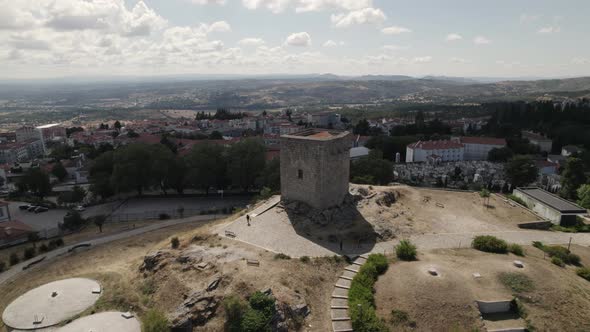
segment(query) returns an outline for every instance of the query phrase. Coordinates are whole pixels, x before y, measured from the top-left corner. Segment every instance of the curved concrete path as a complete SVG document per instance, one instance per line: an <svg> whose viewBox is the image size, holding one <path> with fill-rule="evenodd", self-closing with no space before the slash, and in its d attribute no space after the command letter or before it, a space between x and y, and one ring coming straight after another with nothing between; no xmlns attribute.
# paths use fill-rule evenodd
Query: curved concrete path
<svg viewBox="0 0 590 332"><path fill-rule="evenodd" d="M62 247L31 259L12 266L10 269L0 273L0 286L9 280L41 266L43 266L49 263L53 260L61 256L68 254L70 249L81 244L86 243L91 244L91 247L131 237L143 234L149 232L181 224L199 221L203 222L228 217L225 215L201 215L182 219L170 220L164 223L160 223L146 226L115 234L105 236L87 241L83 241L72 245ZM44 256L46 259L26 270L23 270L24 267Z"/></svg>
<svg viewBox="0 0 590 332"><path fill-rule="evenodd" d="M359 255L350 266L346 267L334 286L334 290L332 294L330 311L332 324L333 332L346 332L353 331L352 326L351 319L348 311L349 307L348 300L348 292L350 288L352 280L358 272L360 268L367 260L368 256L364 255Z"/></svg>

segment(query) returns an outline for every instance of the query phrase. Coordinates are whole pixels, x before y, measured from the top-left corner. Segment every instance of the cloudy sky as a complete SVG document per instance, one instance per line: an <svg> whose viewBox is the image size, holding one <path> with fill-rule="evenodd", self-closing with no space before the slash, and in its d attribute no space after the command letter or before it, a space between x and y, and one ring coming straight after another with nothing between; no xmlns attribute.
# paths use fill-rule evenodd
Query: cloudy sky
<svg viewBox="0 0 590 332"><path fill-rule="evenodd" d="M588 41L590 0L497 0L493 1L471 0L156 0L0 0L0 78L38 78L77 76L207 74L331 73L347 75L382 74L517 77L553 77L590 75L590 45Z"/></svg>

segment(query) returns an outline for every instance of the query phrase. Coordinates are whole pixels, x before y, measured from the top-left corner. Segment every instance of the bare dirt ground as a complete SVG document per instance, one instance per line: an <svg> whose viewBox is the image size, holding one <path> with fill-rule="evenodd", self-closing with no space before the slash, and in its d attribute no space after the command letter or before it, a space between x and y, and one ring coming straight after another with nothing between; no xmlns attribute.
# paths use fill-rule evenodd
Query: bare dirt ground
<svg viewBox="0 0 590 332"><path fill-rule="evenodd" d="M235 294L243 297L257 290L271 288L278 301L307 304L312 310L301 329L311 331L327 331L330 325L328 312L332 287L346 263L329 259L314 259L307 263L294 259L275 259L273 254L246 244L212 235L212 229L220 227L225 220L211 223L207 225L185 224L147 233L135 238L117 241L63 258L50 265L41 267L22 277L0 286L0 313L13 300L30 289L51 281L72 277L87 277L99 280L105 291L95 306L85 314L112 309L136 312L140 315L149 308L156 308L167 314L171 313L191 291L204 289L212 277L222 275L222 280L218 287L223 295ZM139 272L145 256L158 250L168 252L172 256L155 272ZM224 319L223 307L220 303L216 313L206 325L194 329L200 331L218 331L223 329ZM180 255L191 256L195 264L182 264L175 259ZM170 249L170 239L176 235L182 243L178 249ZM247 266L245 258L259 260L260 266ZM195 268L196 262L209 262L205 270ZM0 332L7 328L0 326Z"/></svg>
<svg viewBox="0 0 590 332"><path fill-rule="evenodd" d="M373 224L383 224L382 220L389 221L392 225L394 234L399 237L407 237L411 235L435 233L457 233L511 230L518 230L517 223L533 221L539 219L528 210L518 207L512 207L497 196L492 195L488 205L484 206L483 201L478 193L464 192L456 192L416 188L403 185L388 187L371 187L376 192L394 191L399 195L396 202L390 207L385 207L372 200L362 200L359 205L359 210L366 220Z"/></svg>
<svg viewBox="0 0 590 332"><path fill-rule="evenodd" d="M549 259L544 259L541 251L532 247L526 247L527 257L522 257L484 253L470 249L438 250L419 254L419 260L412 262L397 262L391 265L385 275L381 276L376 284L376 304L379 316L389 322L394 330L437 331L454 329L468 331L476 328L483 330L482 322L475 300L493 300L510 299L514 295L521 299L528 314L527 318L538 331L589 331L590 324L590 283L576 275L573 267L561 268L550 263ZM520 272L532 279L534 290L515 294L498 280L498 275L503 272ZM396 325L391 322L391 310L401 310L409 315L408 321L416 322L414 328L407 322ZM572 247L572 251L582 256L582 263L590 264L590 249L585 247ZM525 263L525 269L515 268L512 263L517 258ZM430 267L436 268L440 275L435 277L427 274ZM481 278L474 278L472 273L481 273Z"/></svg>

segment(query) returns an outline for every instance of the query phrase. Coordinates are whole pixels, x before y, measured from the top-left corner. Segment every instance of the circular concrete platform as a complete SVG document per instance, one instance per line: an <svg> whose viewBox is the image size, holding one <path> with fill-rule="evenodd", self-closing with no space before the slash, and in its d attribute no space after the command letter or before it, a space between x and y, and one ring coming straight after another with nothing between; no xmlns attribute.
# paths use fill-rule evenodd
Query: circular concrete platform
<svg viewBox="0 0 590 332"><path fill-rule="evenodd" d="M24 330L39 329L55 325L82 312L93 305L97 301L101 294L101 287L99 283L91 279L79 278L73 278L52 282L31 290L19 297L6 307L3 313L2 318L4 324L13 329Z"/></svg>
<svg viewBox="0 0 590 332"><path fill-rule="evenodd" d="M55 332L78 332L82 331L103 332L141 332L141 325L139 321L136 317L126 318L124 317L122 312L104 312L80 318L75 320L69 324L56 330Z"/></svg>

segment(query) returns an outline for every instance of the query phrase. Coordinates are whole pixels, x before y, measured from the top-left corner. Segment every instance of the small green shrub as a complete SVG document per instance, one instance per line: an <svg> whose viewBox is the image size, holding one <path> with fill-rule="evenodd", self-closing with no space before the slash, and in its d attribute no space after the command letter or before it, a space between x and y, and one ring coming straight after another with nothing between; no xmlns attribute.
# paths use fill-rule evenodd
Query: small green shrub
<svg viewBox="0 0 590 332"><path fill-rule="evenodd" d="M508 247L508 251L518 256L524 256L524 252L523 247L517 244L510 244Z"/></svg>
<svg viewBox="0 0 590 332"><path fill-rule="evenodd" d="M504 272L499 274L499 278L500 282L513 291L517 293L533 291L534 287L533 281L526 275L521 273L513 272Z"/></svg>
<svg viewBox="0 0 590 332"><path fill-rule="evenodd" d="M546 252L550 257L557 257L562 260L565 264L574 265L580 265L580 258L578 255L571 253L567 248L560 246L554 245L552 246L543 246L542 250Z"/></svg>
<svg viewBox="0 0 590 332"><path fill-rule="evenodd" d="M9 257L9 262L11 266L18 264L20 261L20 259L16 253L12 253Z"/></svg>
<svg viewBox="0 0 590 332"><path fill-rule="evenodd" d="M171 246L173 249L177 249L179 247L180 243L179 239L177 238L179 237L173 237L171 240Z"/></svg>
<svg viewBox="0 0 590 332"><path fill-rule="evenodd" d="M279 259L286 260L290 260L291 258L290 256L282 253L279 253L274 256L274 259L279 260Z"/></svg>
<svg viewBox="0 0 590 332"><path fill-rule="evenodd" d="M365 264L369 263L369 266L374 266L378 275L382 274L386 272L389 264L386 257L383 255L376 255L372 254L374 255L369 255L369 256L366 263Z"/></svg>
<svg viewBox="0 0 590 332"><path fill-rule="evenodd" d="M49 251L49 246L48 248L47 244L44 243L40 245L39 250L40 253L44 253Z"/></svg>
<svg viewBox="0 0 590 332"><path fill-rule="evenodd" d="M245 312L248 308L246 304L242 300L236 296L230 296L224 299L223 304L225 310L226 318L226 330L230 332L239 332L241 329L242 320Z"/></svg>
<svg viewBox="0 0 590 332"><path fill-rule="evenodd" d="M387 270L387 260L385 256L381 254L370 254L366 263L360 268L358 273L353 278L348 294L351 319L353 328L356 331L378 332L387 331L385 324L382 320L378 318L375 312L373 287L379 275Z"/></svg>
<svg viewBox="0 0 590 332"><path fill-rule="evenodd" d="M171 218L169 214L163 213L162 213L158 215L160 221L161 220L167 220Z"/></svg>
<svg viewBox="0 0 590 332"><path fill-rule="evenodd" d="M552 257L551 259L551 263L554 263L552 264L562 267L566 266L565 265L565 264L562 259L561 259L558 257Z"/></svg>
<svg viewBox="0 0 590 332"><path fill-rule="evenodd" d="M391 323L395 325L399 325L404 324L409 321L409 316L407 312L400 310L393 309L391 312Z"/></svg>
<svg viewBox="0 0 590 332"><path fill-rule="evenodd" d="M151 309L145 314L142 320L142 326L143 324L142 332L166 332L170 331L168 324L168 320L164 314L154 309Z"/></svg>
<svg viewBox="0 0 590 332"><path fill-rule="evenodd" d="M417 251L416 246L412 244L409 240L401 240L399 245L397 246L396 247L396 255L399 259L407 261L411 261L415 260L417 255Z"/></svg>
<svg viewBox="0 0 590 332"><path fill-rule="evenodd" d="M542 242L538 241L533 241L533 247L537 248L541 250L544 250L544 244Z"/></svg>
<svg viewBox="0 0 590 332"><path fill-rule="evenodd" d="M271 331L268 325L268 321L264 314L257 310L251 308L245 311L241 324L241 331L246 332L264 332Z"/></svg>
<svg viewBox="0 0 590 332"><path fill-rule="evenodd" d="M581 267L576 270L576 274L581 277L589 281L590 281L590 268L585 267Z"/></svg>
<svg viewBox="0 0 590 332"><path fill-rule="evenodd" d="M249 299L249 303L252 308L253 309L263 313L265 317L269 320L274 316L275 312L275 299L271 296L265 294L257 290Z"/></svg>
<svg viewBox="0 0 590 332"><path fill-rule="evenodd" d="M27 260L33 258L36 254L36 248L32 247L31 247L24 249L24 256L23 254L24 260Z"/></svg>
<svg viewBox="0 0 590 332"><path fill-rule="evenodd" d="M306 256L302 256L301 258L300 256L300 261L304 263L309 263L310 261L310 257Z"/></svg>
<svg viewBox="0 0 590 332"><path fill-rule="evenodd" d="M503 240L497 238L493 236L485 235L480 236L476 236L472 242L472 247L475 249L486 252L495 253L499 253L503 254L508 252L508 244Z"/></svg>
<svg viewBox="0 0 590 332"><path fill-rule="evenodd" d="M147 296L151 295L155 293L157 289L157 285L153 278L147 278L141 283L140 290L142 294Z"/></svg>

